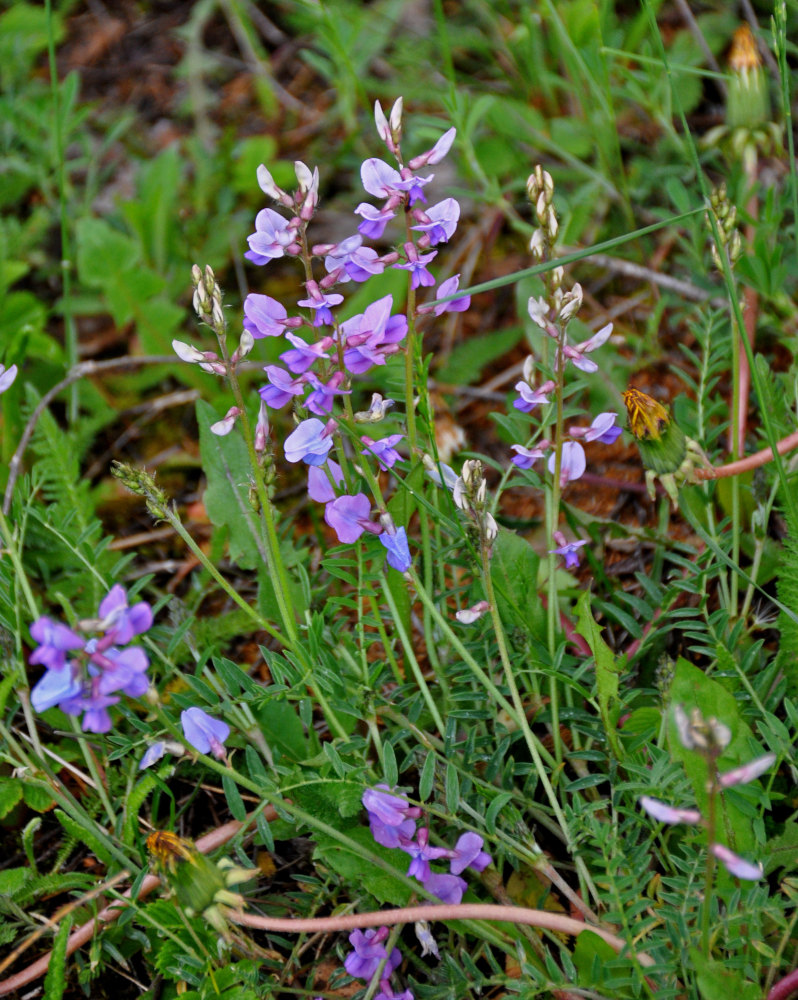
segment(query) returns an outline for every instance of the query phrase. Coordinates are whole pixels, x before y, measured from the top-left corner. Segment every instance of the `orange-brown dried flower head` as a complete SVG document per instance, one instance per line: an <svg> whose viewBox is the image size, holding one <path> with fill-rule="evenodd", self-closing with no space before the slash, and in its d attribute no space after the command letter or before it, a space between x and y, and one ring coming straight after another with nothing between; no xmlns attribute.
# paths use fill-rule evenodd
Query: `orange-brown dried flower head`
<svg viewBox="0 0 798 1000"><path fill-rule="evenodd" d="M635 387L631 386L622 394L626 406L629 419L630 430L638 440L647 439L658 440L670 422L670 417L665 407L653 398Z"/></svg>
<svg viewBox="0 0 798 1000"><path fill-rule="evenodd" d="M761 65L761 61L754 36L749 25L744 22L734 33L728 60L730 68L737 73L745 73L756 69Z"/></svg>
<svg viewBox="0 0 798 1000"><path fill-rule="evenodd" d="M155 831L147 837L146 845L149 852L162 868L173 872L179 860L191 860L196 852L192 843L169 831Z"/></svg>

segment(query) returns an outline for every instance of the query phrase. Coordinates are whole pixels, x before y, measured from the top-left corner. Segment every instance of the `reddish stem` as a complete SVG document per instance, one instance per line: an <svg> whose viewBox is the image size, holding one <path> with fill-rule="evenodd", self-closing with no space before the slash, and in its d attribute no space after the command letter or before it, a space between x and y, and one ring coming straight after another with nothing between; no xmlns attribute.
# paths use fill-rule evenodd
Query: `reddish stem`
<svg viewBox="0 0 798 1000"><path fill-rule="evenodd" d="M767 996L767 1000L785 1000L798 990L798 968L780 980L772 987Z"/></svg>
<svg viewBox="0 0 798 1000"><path fill-rule="evenodd" d="M698 481L712 480L739 475L765 464L773 459L773 452L769 445L768 447L737 461L718 467L698 468L693 471L693 477ZM780 456L798 447L798 431L795 431L777 443L776 450Z"/></svg>

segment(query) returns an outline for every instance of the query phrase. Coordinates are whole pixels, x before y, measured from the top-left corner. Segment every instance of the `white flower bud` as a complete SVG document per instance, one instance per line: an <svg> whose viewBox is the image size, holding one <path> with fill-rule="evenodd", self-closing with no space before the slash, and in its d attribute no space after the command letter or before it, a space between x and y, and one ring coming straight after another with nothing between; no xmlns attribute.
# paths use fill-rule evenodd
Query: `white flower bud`
<svg viewBox="0 0 798 1000"><path fill-rule="evenodd" d="M311 190L313 183L313 174L309 167L301 161L295 161L294 166L297 180L300 192L304 194Z"/></svg>
<svg viewBox="0 0 798 1000"><path fill-rule="evenodd" d="M580 283L575 283L572 289L564 294L561 307L559 311L559 318L562 322L566 323L578 312L582 305L583 297L582 289Z"/></svg>
<svg viewBox="0 0 798 1000"><path fill-rule="evenodd" d="M277 186L265 165L262 164L257 167L257 181L262 191L268 196L277 201L280 201L285 192Z"/></svg>
<svg viewBox="0 0 798 1000"><path fill-rule="evenodd" d="M455 618L462 624L471 624L475 622L485 614L490 608L489 602L482 600L469 608L460 610L455 613Z"/></svg>
<svg viewBox="0 0 798 1000"><path fill-rule="evenodd" d="M198 363L205 360L205 354L193 346L178 340L173 340L172 345L173 349L180 359L188 363Z"/></svg>
<svg viewBox="0 0 798 1000"><path fill-rule="evenodd" d="M379 102L375 100L374 113L375 123L378 134L380 138L383 142L387 142L390 137L390 128L387 120Z"/></svg>
<svg viewBox="0 0 798 1000"><path fill-rule="evenodd" d="M390 126L394 139L398 141L402 126L403 99L400 95L394 103L390 113Z"/></svg>
<svg viewBox="0 0 798 1000"><path fill-rule="evenodd" d="M223 419L212 424L209 428L212 433L218 436L226 436L232 431L236 420L241 413L241 411L237 406L232 406Z"/></svg>

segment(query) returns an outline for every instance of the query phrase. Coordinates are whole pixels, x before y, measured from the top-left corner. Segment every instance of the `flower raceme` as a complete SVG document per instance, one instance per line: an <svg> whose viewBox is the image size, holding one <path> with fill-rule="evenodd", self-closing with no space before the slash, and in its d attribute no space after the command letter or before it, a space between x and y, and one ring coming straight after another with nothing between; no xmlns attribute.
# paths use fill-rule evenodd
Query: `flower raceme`
<svg viewBox="0 0 798 1000"><path fill-rule="evenodd" d="M148 688L147 672L149 661L143 647L127 645L136 637L146 632L152 625L152 609L145 601L130 606L124 588L116 584L99 605L97 618L79 622L74 630L43 615L31 625L30 633L38 645L28 660L33 665L42 664L47 670L31 691L31 703L38 713L56 706L69 715L82 715L83 731L107 733L112 725L108 709L120 700L119 696L140 697Z"/></svg>

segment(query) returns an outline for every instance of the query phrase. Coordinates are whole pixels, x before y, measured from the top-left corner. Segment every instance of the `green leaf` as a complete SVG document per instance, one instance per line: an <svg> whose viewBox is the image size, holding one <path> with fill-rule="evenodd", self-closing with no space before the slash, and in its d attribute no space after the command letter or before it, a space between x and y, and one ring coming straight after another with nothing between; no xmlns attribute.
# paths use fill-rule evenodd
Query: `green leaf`
<svg viewBox="0 0 798 1000"><path fill-rule="evenodd" d="M620 704L618 695L620 671L612 651L602 638L600 629L592 616L589 591L583 591L576 605L578 614L576 631L585 638L595 659L596 681L599 710L607 738L617 760L623 759L623 752L617 731L617 721Z"/></svg>
<svg viewBox="0 0 798 1000"><path fill-rule="evenodd" d="M107 865L111 864L113 860L113 854L91 828L88 822L84 823L79 823L60 809L55 809L54 814L66 832L88 847L100 861Z"/></svg>
<svg viewBox="0 0 798 1000"><path fill-rule="evenodd" d="M61 1000L66 984L66 971L67 943L73 920L72 915L68 915L60 921L50 956L47 973L44 982L44 1000Z"/></svg>
<svg viewBox="0 0 798 1000"><path fill-rule="evenodd" d="M436 379L441 383L455 385L470 385L477 382L482 371L485 367L511 350L523 338L523 330L520 326L490 333L484 336L469 339L455 347L444 364L436 373Z"/></svg>
<svg viewBox="0 0 798 1000"><path fill-rule="evenodd" d="M54 799L46 788L26 782L23 786L23 797L27 806L38 812L43 812L48 810L54 805Z"/></svg>
<svg viewBox="0 0 798 1000"><path fill-rule="evenodd" d="M253 569L260 560L255 540L258 533L257 516L249 502L249 487L251 472L246 446L242 437L236 431L221 438L210 431L210 426L222 418L209 404L200 399L195 405L200 434L200 449L203 469L207 480L204 501L208 516L214 525L228 528L230 558L244 569Z"/></svg>
<svg viewBox="0 0 798 1000"><path fill-rule="evenodd" d="M496 591L499 614L508 625L525 627L531 634L540 636L544 634L545 618L537 589L539 558L527 541L514 532L500 527L494 546L491 562L491 576Z"/></svg>
<svg viewBox="0 0 798 1000"><path fill-rule="evenodd" d="M31 879L33 874L29 868L11 868L10 869L0 870L0 896L12 896L17 892Z"/></svg>
<svg viewBox="0 0 798 1000"><path fill-rule="evenodd" d="M697 973L696 980L700 997L704 1000L728 1000L732 997L736 1000L758 1000L762 995L761 988L749 981L744 980L742 970L731 968L727 963L706 958L698 949L693 948L690 952L693 965Z"/></svg>
<svg viewBox="0 0 798 1000"><path fill-rule="evenodd" d="M363 859L365 854L373 854L387 861L399 870L406 869L406 856L399 850L390 850L374 842L370 830L360 827L352 828L349 823L345 832L349 838L362 848L363 853L348 847L324 833L315 832L316 847L313 858L324 863L339 876L343 884L352 884L360 887L375 897L380 904L389 903L398 906L406 905L410 898L410 888L399 878Z"/></svg>
<svg viewBox="0 0 798 1000"><path fill-rule="evenodd" d="M303 726L294 706L285 701L273 698L260 706L253 712L263 735L272 751L278 751L281 757L285 757L290 761L299 761L304 759L309 751Z"/></svg>
<svg viewBox="0 0 798 1000"><path fill-rule="evenodd" d="M23 788L21 780L17 778L0 778L0 818L7 816L15 806L19 803L23 796Z"/></svg>

